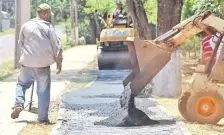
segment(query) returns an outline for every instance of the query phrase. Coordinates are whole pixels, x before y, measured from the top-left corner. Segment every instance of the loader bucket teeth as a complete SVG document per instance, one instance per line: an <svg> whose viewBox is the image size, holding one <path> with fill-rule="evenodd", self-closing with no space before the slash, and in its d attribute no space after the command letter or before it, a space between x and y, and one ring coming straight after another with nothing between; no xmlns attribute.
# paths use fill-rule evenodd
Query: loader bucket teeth
<svg viewBox="0 0 224 135"><path fill-rule="evenodd" d="M130 86L132 91L132 94L136 96L156 75L170 60L171 58L171 53L165 50L164 50L148 41L141 40L138 38L134 38L132 42L129 39L128 47L131 60L132 68L133 66L134 75L128 75L130 76L125 79L125 84L127 84L127 82L131 82Z"/></svg>

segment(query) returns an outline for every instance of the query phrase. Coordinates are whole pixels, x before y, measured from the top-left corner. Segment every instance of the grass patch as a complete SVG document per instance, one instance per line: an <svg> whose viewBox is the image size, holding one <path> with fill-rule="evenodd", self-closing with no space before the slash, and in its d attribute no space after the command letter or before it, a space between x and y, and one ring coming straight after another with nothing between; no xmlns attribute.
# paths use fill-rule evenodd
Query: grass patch
<svg viewBox="0 0 224 135"><path fill-rule="evenodd" d="M75 89L79 89L84 87L95 79L95 75L94 77L93 75L89 73L85 73L85 75L78 76L76 80L75 78L75 82L74 80L71 84L67 85L67 87L65 89L65 93L67 93L73 91Z"/></svg>
<svg viewBox="0 0 224 135"><path fill-rule="evenodd" d="M4 62L0 64L0 81L4 80L5 79L15 73L16 73L16 70L14 68L14 61L13 60L9 60L11 61Z"/></svg>
<svg viewBox="0 0 224 135"><path fill-rule="evenodd" d="M72 48L72 43L68 38L68 41L65 33L62 37L61 35L61 43L64 51L65 50Z"/></svg>
<svg viewBox="0 0 224 135"><path fill-rule="evenodd" d="M15 29L11 28L9 29L7 29L2 32L0 32L0 36L9 35L10 34L14 34L15 33Z"/></svg>
<svg viewBox="0 0 224 135"><path fill-rule="evenodd" d="M51 105L49 113L49 118L52 124L48 125L46 125L38 124L37 121L33 121L28 123L27 127L23 129L19 135L49 135L55 125L55 124L57 121L58 114L59 108L59 104L54 103L54 104ZM71 84L67 85L67 86L64 91L64 93L67 93L73 91L74 89L78 89L86 87L95 79L95 76L94 76L88 72L96 68L96 60L93 60L95 61L89 63L87 66L87 67L82 70L76 75L71 75L76 77L71 79ZM36 112L36 110L33 111Z"/></svg>
<svg viewBox="0 0 224 135"><path fill-rule="evenodd" d="M67 87L65 89L65 93L70 92L75 89L79 89L87 86L87 84L88 84L95 80L96 76L92 75L89 71L91 70L95 70L97 68L96 64L97 66L97 61L95 58L95 60L89 63L88 66L79 72L78 71L79 76L78 74L73 80L72 78L71 84L67 85Z"/></svg>

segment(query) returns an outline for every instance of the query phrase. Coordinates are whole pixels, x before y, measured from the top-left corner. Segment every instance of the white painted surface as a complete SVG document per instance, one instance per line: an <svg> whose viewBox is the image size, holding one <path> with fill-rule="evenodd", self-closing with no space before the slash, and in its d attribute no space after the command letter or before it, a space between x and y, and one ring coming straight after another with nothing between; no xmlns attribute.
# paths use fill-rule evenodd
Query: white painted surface
<svg viewBox="0 0 224 135"><path fill-rule="evenodd" d="M179 49L172 53L171 60L157 75L154 79L153 82L154 82L154 86L153 93L156 95L163 97L177 97L181 91L181 76L180 59L180 49Z"/></svg>

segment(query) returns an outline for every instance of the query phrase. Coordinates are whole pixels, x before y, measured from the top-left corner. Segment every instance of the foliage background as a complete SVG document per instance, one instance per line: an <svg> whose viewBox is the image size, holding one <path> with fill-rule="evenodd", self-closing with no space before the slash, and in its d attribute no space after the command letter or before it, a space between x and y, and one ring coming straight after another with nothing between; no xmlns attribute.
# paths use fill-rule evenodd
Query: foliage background
<svg viewBox="0 0 224 135"><path fill-rule="evenodd" d="M91 38L92 34L94 34L89 31L93 31L93 26L90 25L91 21L92 20L95 13L97 10L97 15L104 17L105 13L110 13L115 8L115 4L114 0L76 0L78 5L78 21L79 33L80 37L84 37L87 39ZM210 10L216 15L219 17L224 18L224 0L184 0L184 3L182 11L182 15L181 20L184 20L193 15L196 13L201 12L206 10ZM70 25L69 21L70 15L70 11L69 0L32 0L32 8L31 16L35 18L36 12L36 8L40 3L45 2L51 5L53 13L55 14L56 24L58 24L62 22L66 22L66 27L68 34L70 34L69 29L70 31ZM142 0L143 2L149 23L152 23L156 25L157 17L157 0ZM185 42L183 47L181 47L185 54L190 51L190 50L195 52L200 50L200 43L202 38L198 36L197 36L190 39ZM125 0L123 0L124 6L126 6L125 4Z"/></svg>

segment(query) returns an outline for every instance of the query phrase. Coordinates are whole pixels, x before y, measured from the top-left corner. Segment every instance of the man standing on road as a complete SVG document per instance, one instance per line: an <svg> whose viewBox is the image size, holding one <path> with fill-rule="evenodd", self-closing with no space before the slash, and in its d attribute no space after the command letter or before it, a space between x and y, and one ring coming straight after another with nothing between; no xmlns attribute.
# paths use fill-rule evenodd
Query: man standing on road
<svg viewBox="0 0 224 135"><path fill-rule="evenodd" d="M60 45L59 41L54 30L54 27L47 21L51 13L51 7L47 4L44 3L39 5L37 9L37 17L25 23L21 28L18 44L22 46L23 51L20 60L21 66L20 73L18 79L18 83L16 89L16 95L14 109L11 115L11 118L14 119L18 118L20 113L24 108L25 96L25 92L32 84L35 79L37 83L38 109L38 121L41 123L49 123L48 115L50 100L50 88L51 84L50 65L56 62L57 66L57 74L61 73L62 61L62 49Z"/></svg>

